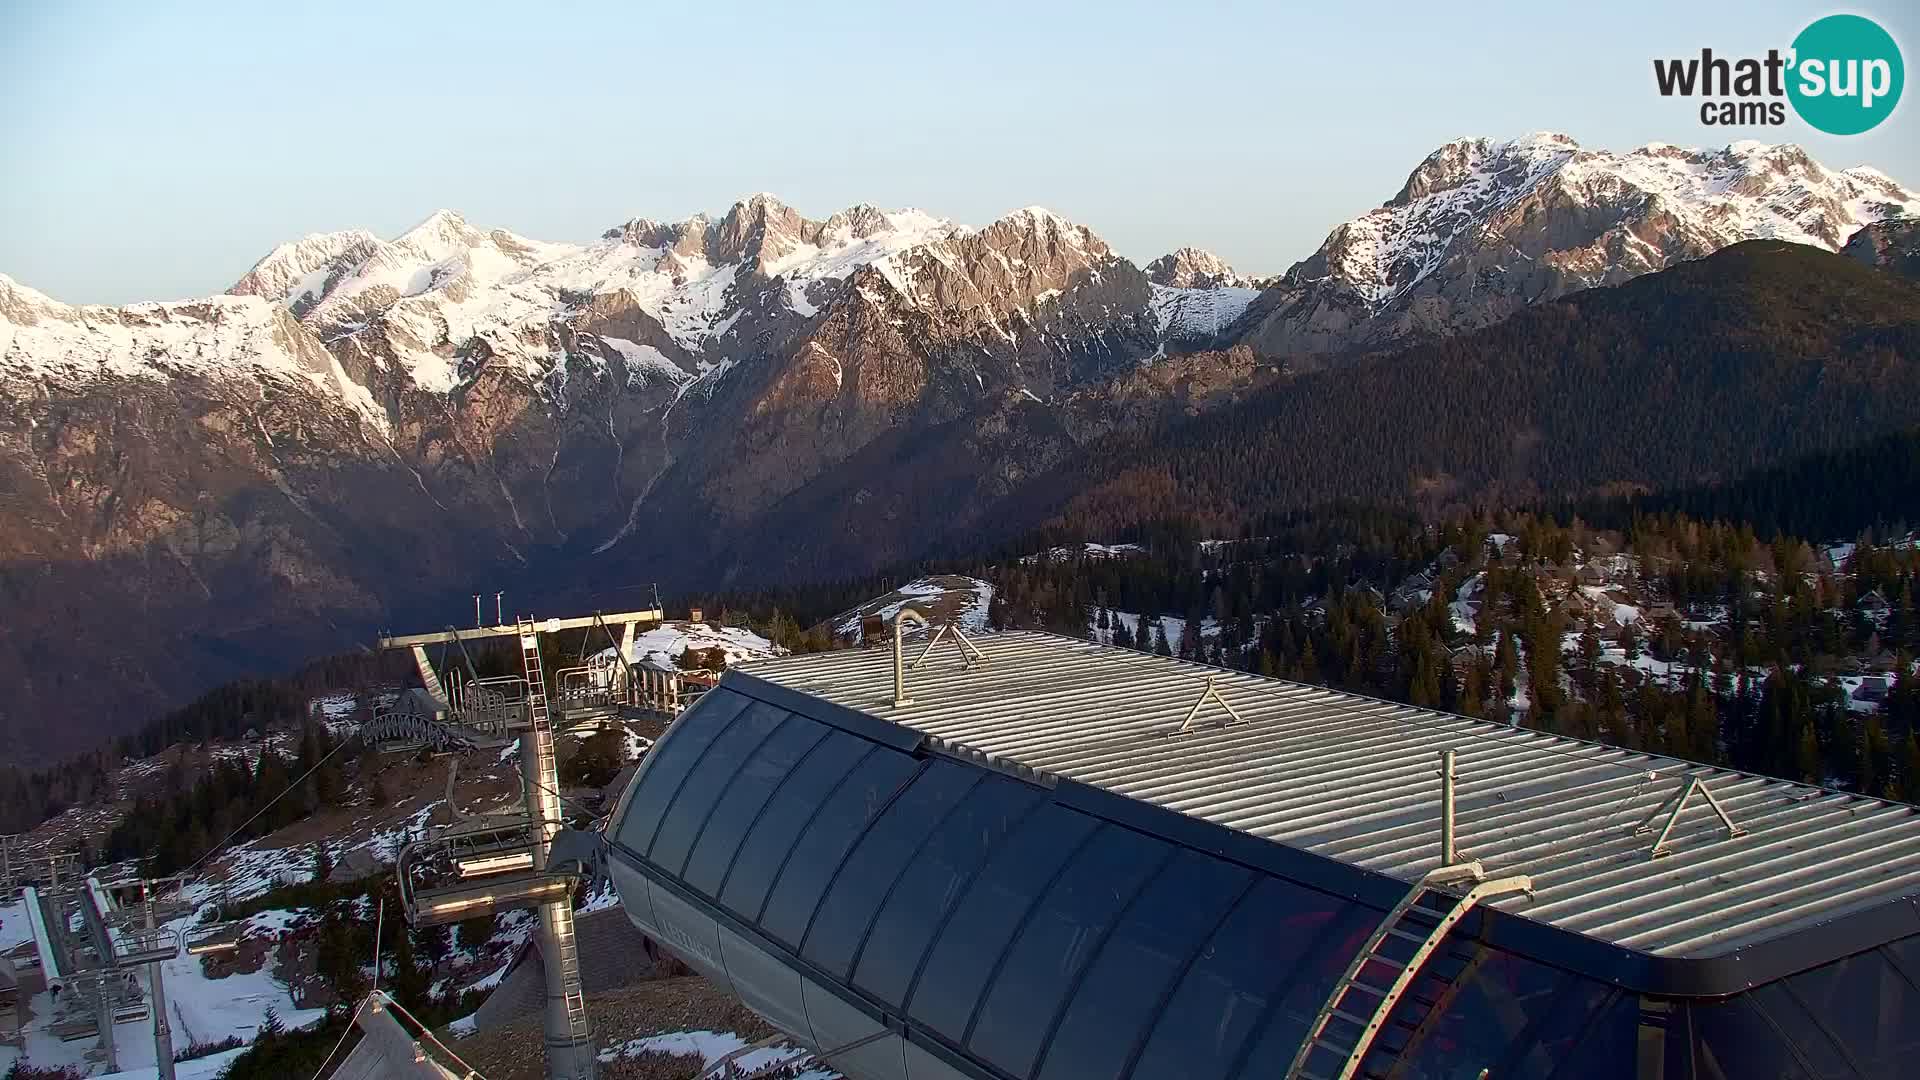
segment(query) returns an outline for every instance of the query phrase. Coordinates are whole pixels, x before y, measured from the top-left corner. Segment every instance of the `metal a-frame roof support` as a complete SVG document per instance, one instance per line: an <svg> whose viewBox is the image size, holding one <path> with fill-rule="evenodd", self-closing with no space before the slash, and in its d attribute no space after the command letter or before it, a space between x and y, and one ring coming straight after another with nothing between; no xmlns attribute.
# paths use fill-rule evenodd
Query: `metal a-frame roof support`
<svg viewBox="0 0 1920 1080"><path fill-rule="evenodd" d="M1189 731L1193 723L1203 708L1210 701L1218 705L1236 722L1242 721L1242 717L1224 698L1219 690L1214 676L1209 675L1202 695L1189 710L1175 733L1182 734Z"/></svg>
<svg viewBox="0 0 1920 1080"><path fill-rule="evenodd" d="M930 655L939 644L951 635L956 649L961 653L964 670L971 670L976 663L984 662L985 656L965 635L958 625L952 621L941 625L931 637L916 659L909 666L909 670L916 670Z"/></svg>
<svg viewBox="0 0 1920 1080"><path fill-rule="evenodd" d="M1736 825L1700 777L1691 775L1681 791L1669 797L1648 814L1634 830L1635 835L1644 833L1651 829L1654 820L1671 810L1649 853L1649 859L1658 859L1670 853L1669 838L1693 794L1697 791L1702 795L1723 824L1729 838L1745 835L1746 830Z"/></svg>
<svg viewBox="0 0 1920 1080"><path fill-rule="evenodd" d="M894 707L899 708L914 704L906 689L905 672L918 668L939 644L951 634L956 648L961 652L964 670L972 670L975 664L985 662L985 656L965 635L958 625L952 622L943 623L931 636L927 644L910 665L906 663L904 657L904 634L909 624L931 629L931 623L922 613L910 607L902 607L893 619L892 658L894 677Z"/></svg>

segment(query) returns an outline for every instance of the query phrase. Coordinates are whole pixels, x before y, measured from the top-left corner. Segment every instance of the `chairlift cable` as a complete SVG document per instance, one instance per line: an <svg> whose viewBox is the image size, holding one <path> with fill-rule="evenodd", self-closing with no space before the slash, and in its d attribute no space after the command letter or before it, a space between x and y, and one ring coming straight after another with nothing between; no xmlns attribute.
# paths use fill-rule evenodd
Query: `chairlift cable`
<svg viewBox="0 0 1920 1080"><path fill-rule="evenodd" d="M349 1016L340 1037L323 1060L313 1076L312 1080L320 1080L335 1054L337 1054L349 1035L354 1029L355 1023L360 1012L366 1004L364 999Z"/></svg>
<svg viewBox="0 0 1920 1080"><path fill-rule="evenodd" d="M415 1017L399 1002L389 994L382 994L387 1006L414 1024L421 1031L421 1037L429 1041L465 1070L465 1077L485 1080L483 1074L458 1056L435 1035L430 1028Z"/></svg>
<svg viewBox="0 0 1920 1080"><path fill-rule="evenodd" d="M232 840L279 802L302 784L330 759L351 743L354 739L342 739L297 779L293 780L285 789L195 860L183 873L189 876L208 859L225 848ZM263 750L263 755L269 751Z"/></svg>

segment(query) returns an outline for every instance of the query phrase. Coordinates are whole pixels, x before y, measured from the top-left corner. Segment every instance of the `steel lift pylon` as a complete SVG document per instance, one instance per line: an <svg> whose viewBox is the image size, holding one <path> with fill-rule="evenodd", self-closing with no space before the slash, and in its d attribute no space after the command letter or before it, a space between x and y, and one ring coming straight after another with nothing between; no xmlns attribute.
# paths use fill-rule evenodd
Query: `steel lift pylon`
<svg viewBox="0 0 1920 1080"><path fill-rule="evenodd" d="M693 698L673 676L650 677L627 666L635 625L660 619L658 606L642 611L564 619L501 618L495 626L380 638L381 647L410 649L423 670L424 692L416 691L411 712L381 715L361 730L364 738L457 751L504 745L517 734L524 803L521 812L465 817L454 806L450 785L448 805L456 820L430 837L402 848L397 871L407 918L415 926L438 925L509 910L537 911L546 984L544 1031L548 1075L559 1080L594 1080L597 1063L581 980L572 898L586 868L574 859L554 857L552 839L566 824L559 787L555 736L561 728L615 722L642 714L675 713ZM555 673L551 686L541 646L543 633L585 629L589 638L602 631L614 650L614 664L597 669L584 665ZM518 647L518 677L478 678L464 643L505 638ZM442 680L426 657L425 647L434 643L460 649L470 679ZM625 627L624 639L615 637L614 627Z"/></svg>

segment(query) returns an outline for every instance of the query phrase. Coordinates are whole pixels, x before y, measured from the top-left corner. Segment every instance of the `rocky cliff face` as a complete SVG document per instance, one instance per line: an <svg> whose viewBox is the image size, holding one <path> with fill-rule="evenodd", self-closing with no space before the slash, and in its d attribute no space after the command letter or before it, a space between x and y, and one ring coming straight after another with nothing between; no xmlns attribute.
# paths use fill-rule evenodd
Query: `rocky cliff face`
<svg viewBox="0 0 1920 1080"><path fill-rule="evenodd" d="M1868 225L1857 231L1842 249L1842 253L1873 266L1912 278L1920 279L1920 218L1908 217Z"/></svg>
<svg viewBox="0 0 1920 1080"><path fill-rule="evenodd" d="M1150 263L1144 268L1150 281L1155 285L1176 288L1212 288L1225 287L1250 288L1257 284L1253 279L1239 274L1222 259L1210 252L1192 247L1183 247Z"/></svg>
<svg viewBox="0 0 1920 1080"><path fill-rule="evenodd" d="M775 503L846 466L877 441L998 409L997 402L1047 400L1135 367L1163 347L1154 289L1203 295L1208 289L1156 286L1088 229L1033 207L974 231L925 213L857 206L817 221L761 194L714 218L625 222L589 245L545 244L439 212L392 241L358 231L313 235L273 250L221 297L114 309L68 306L0 277L0 502L0 598L35 618L12 621L0 640L0 675L22 690L0 709L0 746L26 756L127 727L218 679L361 641L378 625L444 622L467 592L507 586L560 603L610 604L604 583L759 575L752 552L713 542L770 514ZM89 718L69 728L44 728L48 716Z"/></svg>
<svg viewBox="0 0 1920 1080"><path fill-rule="evenodd" d="M1425 161L1389 205L1337 230L1320 252L1263 290L1209 253L1186 248L1141 267L1115 253L1093 230L1034 207L973 229L921 211L856 206L815 220L765 194L678 223L630 219L585 245L540 242L440 211L393 240L356 230L310 236L274 249L220 297L113 309L67 306L0 277L0 603L33 618L0 620L0 681L23 689L0 706L0 751L17 760L129 727L215 680L361 642L378 626L438 625L458 617L470 592L503 589L544 610L616 606L654 581L697 586L849 572L922 553L1093 440L1235 402L1316 354L1486 322L1535 299L1644 272L1749 235L1779 235L1836 248L1856 225L1914 200L1869 170L1831 174L1791 147L1593 154L1558 136L1506 144L1452 143Z"/></svg>
<svg viewBox="0 0 1920 1080"><path fill-rule="evenodd" d="M1829 170L1796 146L1737 143L1721 150L1693 150L1657 143L1624 154L1584 149L1566 135L1542 134L1505 142L1462 139L1439 148L1414 170L1399 193L1378 209L1337 227L1314 255L1297 264L1250 306L1234 334L1264 354L1295 358L1381 348L1412 336L1445 334L1494 322L1529 304L1584 288L1617 283L1752 238L1778 239L1836 250L1862 225L1920 210L1920 196L1871 169Z"/></svg>

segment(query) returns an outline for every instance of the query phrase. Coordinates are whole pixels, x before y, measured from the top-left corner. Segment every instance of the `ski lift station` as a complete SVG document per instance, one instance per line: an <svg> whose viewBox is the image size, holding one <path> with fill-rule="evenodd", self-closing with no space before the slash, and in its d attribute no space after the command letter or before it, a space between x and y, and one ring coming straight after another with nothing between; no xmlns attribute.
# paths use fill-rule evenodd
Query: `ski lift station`
<svg viewBox="0 0 1920 1080"><path fill-rule="evenodd" d="M895 649L835 652L746 663L679 717L646 759L605 829L605 856L629 917L650 937L855 1080L1403 1078L1721 1080L1913 1076L1920 1047L1920 817L1913 807L1049 635L1012 632L970 641L956 630L906 651Z"/></svg>

